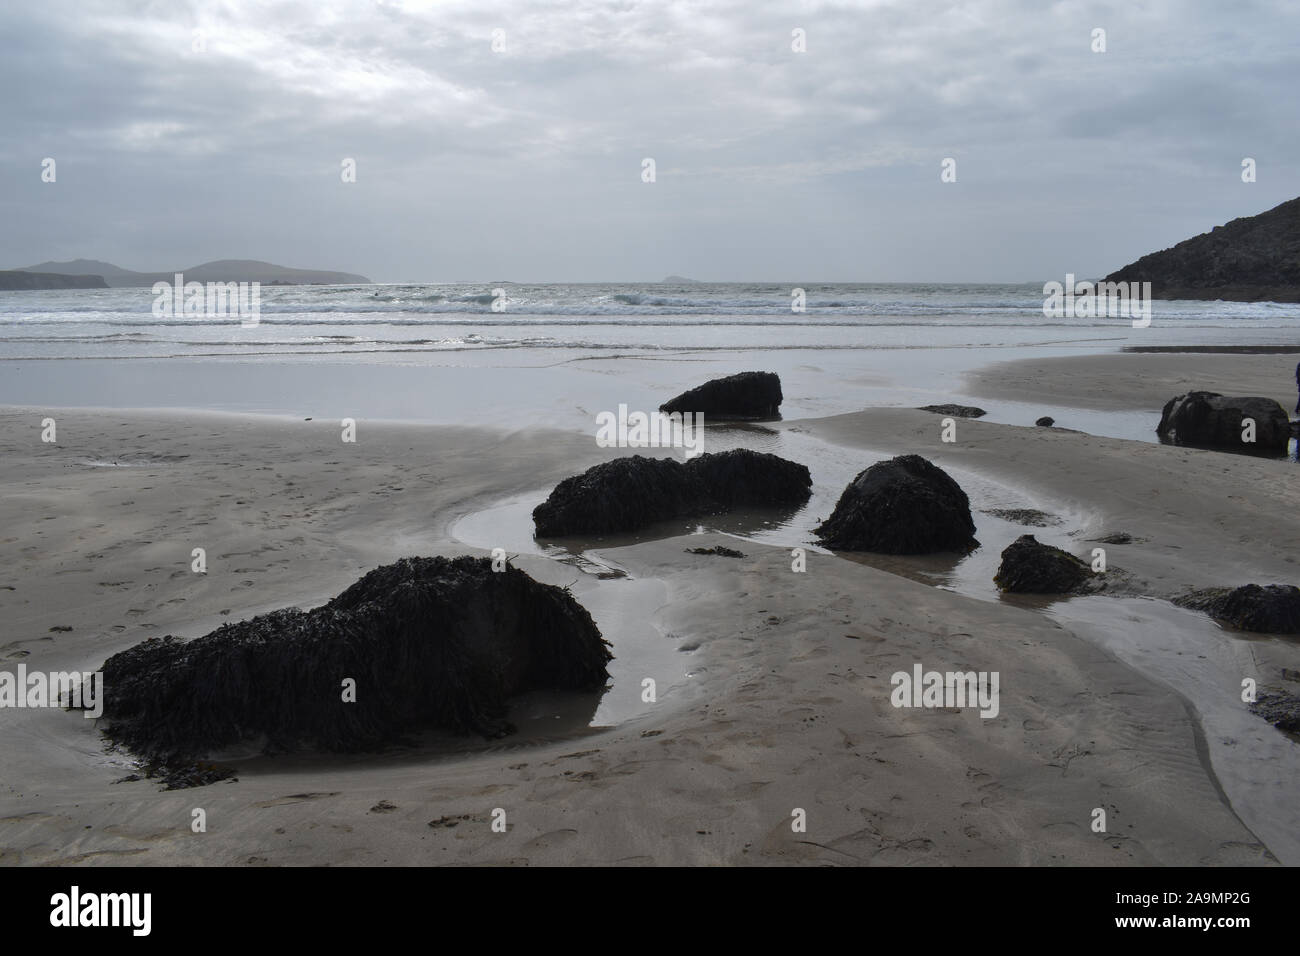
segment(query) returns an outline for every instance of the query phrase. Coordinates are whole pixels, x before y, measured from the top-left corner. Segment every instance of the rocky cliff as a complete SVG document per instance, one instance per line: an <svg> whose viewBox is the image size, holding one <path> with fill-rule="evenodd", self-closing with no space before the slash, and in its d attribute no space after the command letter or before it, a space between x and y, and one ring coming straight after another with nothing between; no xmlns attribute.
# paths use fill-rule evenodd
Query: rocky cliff
<svg viewBox="0 0 1300 956"><path fill-rule="evenodd" d="M1107 281L1150 281L1156 298L1249 301L1300 302L1300 197L1258 215L1235 219L1204 234L1186 240L1160 252L1151 253L1105 277Z"/></svg>

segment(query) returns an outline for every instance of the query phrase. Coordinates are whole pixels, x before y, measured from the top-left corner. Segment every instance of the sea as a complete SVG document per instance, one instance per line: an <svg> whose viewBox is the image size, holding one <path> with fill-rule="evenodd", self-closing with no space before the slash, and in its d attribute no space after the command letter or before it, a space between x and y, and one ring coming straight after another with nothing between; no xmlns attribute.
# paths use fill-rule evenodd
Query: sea
<svg viewBox="0 0 1300 956"><path fill-rule="evenodd" d="M1048 318L1042 285L694 283L528 284L489 282L261 287L257 324L232 316L158 316L150 288L0 292L0 404L48 407L191 408L246 413L506 426L588 427L598 409L654 408L669 396L717 375L749 369L775 370L786 388L785 418L840 413L872 405L913 405L962 400L963 373L1003 360L1183 345L1283 345L1300 343L1300 306L1269 303L1155 301L1149 326L1137 329L1128 317ZM1117 437L1152 439L1150 426L1113 415L1075 416L1073 427ZM1019 421L1022 411L985 403L992 421Z"/></svg>

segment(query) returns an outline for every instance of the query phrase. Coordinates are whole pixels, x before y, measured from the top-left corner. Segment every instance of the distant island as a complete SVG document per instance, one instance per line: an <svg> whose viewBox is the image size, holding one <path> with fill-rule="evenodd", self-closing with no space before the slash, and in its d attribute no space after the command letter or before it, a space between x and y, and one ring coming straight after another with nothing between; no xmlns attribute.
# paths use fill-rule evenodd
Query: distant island
<svg viewBox="0 0 1300 956"><path fill-rule="evenodd" d="M1159 252L1151 253L1107 276L1105 281L1150 282L1154 298L1250 301L1300 302L1300 197L1254 216L1239 218Z"/></svg>
<svg viewBox="0 0 1300 956"><path fill-rule="evenodd" d="M325 284L370 284L371 280L361 275L341 272L295 269L255 260L220 260L186 268L154 273L134 272L103 261L78 259L65 262L47 262L13 271L0 272L0 290L125 287L151 287L156 281L173 282L176 273L183 274L185 281L212 282L257 282L268 285Z"/></svg>
<svg viewBox="0 0 1300 956"><path fill-rule="evenodd" d="M42 290L104 288L110 287L101 275L62 274L28 271L0 271L0 290Z"/></svg>
<svg viewBox="0 0 1300 956"><path fill-rule="evenodd" d="M675 275L671 275L664 278L660 284L699 284L701 280L698 280Z"/></svg>

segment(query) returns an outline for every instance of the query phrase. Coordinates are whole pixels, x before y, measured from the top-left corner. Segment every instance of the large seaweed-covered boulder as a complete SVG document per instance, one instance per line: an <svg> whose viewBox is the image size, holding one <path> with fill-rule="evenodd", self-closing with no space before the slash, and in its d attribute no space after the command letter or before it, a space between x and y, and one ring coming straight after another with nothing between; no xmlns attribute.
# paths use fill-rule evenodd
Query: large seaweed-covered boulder
<svg viewBox="0 0 1300 956"><path fill-rule="evenodd" d="M149 761L167 766L243 742L263 740L270 750L311 748L338 752L371 749L423 728L441 728L498 737L512 729L504 719L507 699L533 689L594 690L604 686L611 653L590 615L565 589L539 583L514 567L494 572L489 558L407 558L372 571L327 604L312 610L282 609L224 626L198 639L152 638L112 656L102 665L106 735ZM355 681L355 700L345 700L344 681Z"/></svg>
<svg viewBox="0 0 1300 956"><path fill-rule="evenodd" d="M1194 391L1170 399L1164 407L1157 432L1162 439L1179 444L1198 445L1245 451L1271 451L1286 452L1290 436L1290 423L1286 411L1273 399L1258 397L1228 397L1208 391ZM1244 422L1247 417L1255 422L1255 439L1253 443L1243 442Z"/></svg>
<svg viewBox="0 0 1300 956"><path fill-rule="evenodd" d="M808 467L770 454L744 449L736 449L719 453L703 454L687 461L684 468L698 478L712 498L727 508L742 507L786 507L802 505L810 497L812 481Z"/></svg>
<svg viewBox="0 0 1300 956"><path fill-rule="evenodd" d="M994 577L995 584L1003 591L1022 593L1066 594L1081 591L1090 579L1091 569L1087 563L1059 548L1040 542L1031 534L1021 536L1002 552L1000 566Z"/></svg>
<svg viewBox="0 0 1300 956"><path fill-rule="evenodd" d="M1174 599L1174 603L1180 606L1204 612L1240 630L1281 634L1300 634L1300 588L1288 585L1266 585L1248 584L1234 589L1224 588L1201 589Z"/></svg>
<svg viewBox="0 0 1300 956"><path fill-rule="evenodd" d="M719 514L736 507L787 507L800 505L810 497L811 477L806 466L768 454L741 449L721 453L700 455L684 464L672 459L631 456L596 465L583 474L564 479L532 513L538 538L628 532L658 521Z"/></svg>
<svg viewBox="0 0 1300 956"><path fill-rule="evenodd" d="M665 413L703 413L707 419L766 419L779 418L779 410L783 397L779 376L775 373L750 371L712 380L689 390L661 405L658 410Z"/></svg>
<svg viewBox="0 0 1300 956"><path fill-rule="evenodd" d="M871 466L855 477L842 494L831 516L813 531L825 546L837 550L854 550L896 554L920 554L944 551L964 551L973 546L975 528L971 515L968 497L956 482L940 468L918 455L903 455Z"/></svg>
<svg viewBox="0 0 1300 956"><path fill-rule="evenodd" d="M677 460L634 455L598 464L581 474L564 479L552 491L548 498L534 509L533 516L537 537L550 537L584 534L606 534L634 530L656 521L677 517L700 516L712 513L720 507L693 473L687 473Z"/></svg>

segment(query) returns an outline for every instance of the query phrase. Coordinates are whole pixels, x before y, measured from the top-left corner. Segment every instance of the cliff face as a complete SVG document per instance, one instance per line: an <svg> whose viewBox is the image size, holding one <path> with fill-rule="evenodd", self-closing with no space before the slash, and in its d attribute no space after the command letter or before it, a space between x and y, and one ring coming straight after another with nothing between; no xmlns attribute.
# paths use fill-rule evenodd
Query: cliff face
<svg viewBox="0 0 1300 956"><path fill-rule="evenodd" d="M1300 302L1300 197L1255 216L1239 218L1160 252L1149 254L1105 277L1107 281L1150 281L1156 298L1255 301Z"/></svg>
<svg viewBox="0 0 1300 956"><path fill-rule="evenodd" d="M0 271L0 290L36 290L106 288L110 287L100 275L69 275L21 271Z"/></svg>

